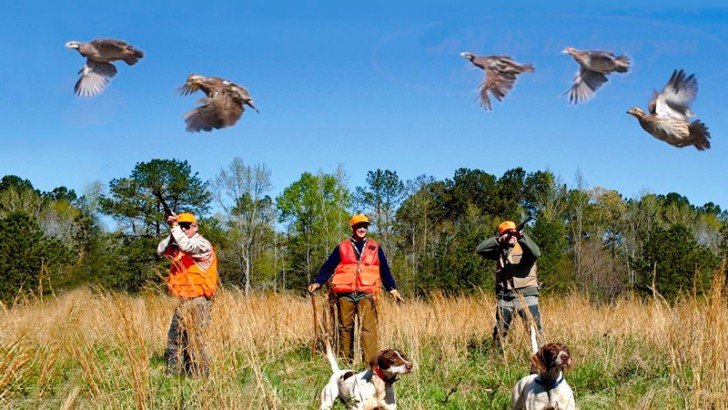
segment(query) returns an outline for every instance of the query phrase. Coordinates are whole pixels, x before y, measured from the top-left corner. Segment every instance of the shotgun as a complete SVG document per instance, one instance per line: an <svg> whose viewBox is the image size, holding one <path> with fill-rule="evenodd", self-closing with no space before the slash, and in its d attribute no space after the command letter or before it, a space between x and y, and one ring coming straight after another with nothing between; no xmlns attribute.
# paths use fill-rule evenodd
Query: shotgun
<svg viewBox="0 0 728 410"><path fill-rule="evenodd" d="M167 216L172 215L172 211L168 204L166 202L159 189L155 189L152 191L154 196L156 196L160 203L164 209L165 216Z"/></svg>
<svg viewBox="0 0 728 410"><path fill-rule="evenodd" d="M526 219L519 223L517 227L516 228L515 227L516 231L522 232L525 227L525 225L533 219L534 218L530 215L526 217Z"/></svg>

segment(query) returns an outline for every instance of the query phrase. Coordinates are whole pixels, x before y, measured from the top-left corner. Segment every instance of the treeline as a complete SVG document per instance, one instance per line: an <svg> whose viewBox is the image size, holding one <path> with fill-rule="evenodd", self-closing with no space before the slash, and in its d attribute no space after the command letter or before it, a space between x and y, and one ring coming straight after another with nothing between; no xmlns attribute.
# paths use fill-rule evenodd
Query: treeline
<svg viewBox="0 0 728 410"><path fill-rule="evenodd" d="M616 191L599 187L587 188L578 174L576 187L570 188L550 171L527 172L517 167L497 177L479 169L457 169L452 177L441 181L424 175L404 182L394 171L378 169L367 173L366 184L350 191L346 173L341 168L330 174L305 172L276 197L271 197L271 171L263 164L247 165L238 157L211 180L204 182L186 161L156 159L136 164L129 176L114 179L105 186L97 182L81 196L62 186L45 193L34 188L31 182L15 175L5 175L0 182L0 300L7 304L24 295L53 292L89 284L108 289L132 292L163 288L168 263L155 255L156 243L168 232L162 208L152 191L159 189L175 212L190 211L200 216L201 231L217 248L223 285L240 289L302 292L335 245L349 234L347 222L352 212L368 213L373 223L370 235L380 241L385 250L401 290L407 295L425 295L434 289L448 294L490 291L493 287L493 264L473 254L478 242L491 235L502 218L518 221L533 215L527 230L540 247L539 274L545 293L581 292L602 303L629 292L645 296L655 289L671 301L684 292L701 294L728 253L728 213L712 202L696 207L680 194L646 194L639 198L624 198ZM104 221L114 220L115 229L104 229Z"/></svg>

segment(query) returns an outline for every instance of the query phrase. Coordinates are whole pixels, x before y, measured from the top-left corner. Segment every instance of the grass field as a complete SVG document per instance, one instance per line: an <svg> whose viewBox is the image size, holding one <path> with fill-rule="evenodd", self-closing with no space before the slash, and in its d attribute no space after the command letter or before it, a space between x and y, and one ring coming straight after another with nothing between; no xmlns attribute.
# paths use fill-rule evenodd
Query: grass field
<svg viewBox="0 0 728 410"><path fill-rule="evenodd" d="M170 297L157 294L134 296L78 290L56 297L0 311L0 408L25 409L132 409L316 409L318 404L317 394L329 376L328 362L319 348L312 359L313 321L311 300L291 295L259 294L247 297L237 291L222 291L213 304L213 322L209 338L215 361L209 379L196 379L166 375L163 357L167 328L176 302ZM580 409L728 409L728 312L723 283L719 278L707 297L690 297L670 306L657 297L649 300L625 299L609 305L596 305L581 296L546 297L541 300L546 339L568 344L576 364L567 376ZM415 370L394 385L401 409L504 409L510 406L510 391L517 380L528 373L529 346L526 331L518 322L502 352L495 352L489 344L494 318L494 297L484 294L479 296L446 298L435 295L428 302L410 300L397 307L389 299L380 301L380 345L400 348L414 360ZM325 301L320 295L316 300L320 309Z"/></svg>

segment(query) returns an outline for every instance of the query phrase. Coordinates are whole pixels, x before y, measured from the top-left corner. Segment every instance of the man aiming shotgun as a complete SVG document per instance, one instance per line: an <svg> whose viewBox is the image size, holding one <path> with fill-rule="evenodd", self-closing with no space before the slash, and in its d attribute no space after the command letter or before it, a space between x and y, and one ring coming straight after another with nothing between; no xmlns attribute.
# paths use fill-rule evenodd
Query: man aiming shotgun
<svg viewBox="0 0 728 410"><path fill-rule="evenodd" d="M496 236L487 239L480 243L476 250L477 254L489 259L496 261L496 324L493 331L494 342L498 347L506 337L515 313L527 320L526 308L536 324L539 333L543 333L538 302L539 290L539 283L537 277L537 259L540 255L540 251L537 245L523 231L526 224L531 218L529 217L517 226L513 221L504 221L499 224Z"/></svg>
<svg viewBox="0 0 728 410"><path fill-rule="evenodd" d="M165 209L165 219L170 228L170 235L158 244L157 253L172 261L167 281L169 292L181 301L175 310L168 333L168 340L165 356L168 372L175 374L187 374L195 376L205 376L209 374L209 351L204 333L211 320L210 311L211 299L214 295L218 284L217 259L215 251L210 242L199 234L197 220L192 213L175 214L168 206L159 192L154 192Z"/></svg>

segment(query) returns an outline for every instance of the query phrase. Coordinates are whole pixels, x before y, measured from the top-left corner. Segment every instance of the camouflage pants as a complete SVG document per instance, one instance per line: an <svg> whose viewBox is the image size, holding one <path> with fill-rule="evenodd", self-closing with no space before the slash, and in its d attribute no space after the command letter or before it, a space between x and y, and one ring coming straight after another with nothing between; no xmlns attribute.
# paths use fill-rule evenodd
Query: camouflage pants
<svg viewBox="0 0 728 410"><path fill-rule="evenodd" d="M536 326L538 333L542 336L543 332L538 301L538 296L526 296L521 299L516 297L506 297L497 299L496 312L496 324L493 330L493 339L496 345L500 346L503 340L507 337L508 331L516 313L520 316L528 328L528 316L532 318ZM527 316L526 310L529 311Z"/></svg>
<svg viewBox="0 0 728 410"><path fill-rule="evenodd" d="M165 356L168 372L175 374L186 374L194 376L207 376L209 372L210 353L206 341L205 331L211 321L210 308L211 302L203 297L182 300L175 310L168 333L168 340Z"/></svg>

